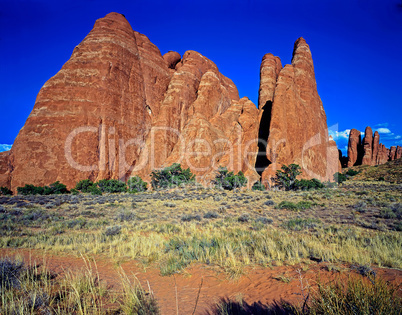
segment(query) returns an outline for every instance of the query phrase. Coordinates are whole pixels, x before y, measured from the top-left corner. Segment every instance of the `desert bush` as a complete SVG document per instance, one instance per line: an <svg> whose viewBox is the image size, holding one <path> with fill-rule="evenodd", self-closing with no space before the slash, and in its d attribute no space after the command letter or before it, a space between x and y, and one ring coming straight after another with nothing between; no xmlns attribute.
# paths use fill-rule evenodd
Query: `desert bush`
<svg viewBox="0 0 402 315"><path fill-rule="evenodd" d="M273 220L269 218L263 217L258 217L255 221L257 222L255 223L260 223L265 225L273 223Z"/></svg>
<svg viewBox="0 0 402 315"><path fill-rule="evenodd" d="M12 195L13 194L11 190L6 187L0 187L0 195L4 195L4 196L8 195Z"/></svg>
<svg viewBox="0 0 402 315"><path fill-rule="evenodd" d="M321 284L318 285L318 292L312 296L311 302L308 311L309 314L376 314L391 315L402 314L402 303L401 299L398 295L398 287L387 283L379 278L374 284L363 279L355 279L351 278L346 284L339 281L334 284L325 285Z"/></svg>
<svg viewBox="0 0 402 315"><path fill-rule="evenodd" d="M12 259L7 258L3 258L1 259L0 260L0 291L11 288L18 288L20 287L20 283L19 279L20 275L24 268L24 265L22 261L10 260Z"/></svg>
<svg viewBox="0 0 402 315"><path fill-rule="evenodd" d="M363 201L359 201L361 202L358 202L353 206L355 210L359 212L360 213L365 213L367 210L367 203Z"/></svg>
<svg viewBox="0 0 402 315"><path fill-rule="evenodd" d="M188 214L187 215L183 215L181 218L181 221L185 222L196 221L200 221L202 220L200 215Z"/></svg>
<svg viewBox="0 0 402 315"><path fill-rule="evenodd" d="M57 181L47 186L45 186L44 193L45 195L56 194L66 194L70 192L67 189L66 185L63 184L58 181Z"/></svg>
<svg viewBox="0 0 402 315"><path fill-rule="evenodd" d="M85 180L81 180L76 184L75 189L82 192L83 193L89 193L91 192L90 188L94 186L94 183L89 179L83 179Z"/></svg>
<svg viewBox="0 0 402 315"><path fill-rule="evenodd" d="M283 228L284 227L291 230L298 231L306 229L315 228L320 221L321 220L309 218L303 219L305 218L294 218L296 219L291 219L287 221L283 224Z"/></svg>
<svg viewBox="0 0 402 315"><path fill-rule="evenodd" d="M120 211L116 216L116 220L123 222L124 221L131 221L135 220L136 217L134 212L128 211L126 210L122 210L124 211Z"/></svg>
<svg viewBox="0 0 402 315"><path fill-rule="evenodd" d="M126 183L122 181L114 179L105 179L98 181L96 184L102 192L115 193L126 192L127 188Z"/></svg>
<svg viewBox="0 0 402 315"><path fill-rule="evenodd" d="M164 206L172 208L176 207L176 204L172 202L167 202L163 204L165 205Z"/></svg>
<svg viewBox="0 0 402 315"><path fill-rule="evenodd" d="M309 180L304 179L298 180L296 178L295 183L295 190L301 190L320 189L325 187L325 186L322 182L317 179L314 178Z"/></svg>
<svg viewBox="0 0 402 315"><path fill-rule="evenodd" d="M31 184L27 184L23 187L17 187L17 190L18 194L25 195L42 195L61 194L65 194L69 193L69 192L66 187L67 186L63 184L58 181L55 182L48 186L35 186Z"/></svg>
<svg viewBox="0 0 402 315"><path fill-rule="evenodd" d="M247 183L247 179L241 171L240 171L235 175L232 171L228 171L226 167L219 167L218 172L213 182L214 186L218 188L222 188L226 190L232 190L240 188L246 185Z"/></svg>
<svg viewBox="0 0 402 315"><path fill-rule="evenodd" d="M265 202L264 205L271 206L275 205L275 202L271 200L269 200Z"/></svg>
<svg viewBox="0 0 402 315"><path fill-rule="evenodd" d="M252 190L259 191L264 191L266 190L265 186L260 182L258 181L254 183L252 187Z"/></svg>
<svg viewBox="0 0 402 315"><path fill-rule="evenodd" d="M250 218L248 214L242 214L242 215L238 217L238 221L244 223L249 222Z"/></svg>
<svg viewBox="0 0 402 315"><path fill-rule="evenodd" d="M360 173L361 172L352 169L348 169L348 171L344 174L350 176L354 176Z"/></svg>
<svg viewBox="0 0 402 315"><path fill-rule="evenodd" d="M380 210L380 217L388 219L402 219L402 204L400 203L396 203L386 208Z"/></svg>
<svg viewBox="0 0 402 315"><path fill-rule="evenodd" d="M343 174L339 172L338 172L334 174L334 181L339 183L340 184L346 181L347 179L346 175Z"/></svg>
<svg viewBox="0 0 402 315"><path fill-rule="evenodd" d="M108 236L112 236L119 235L121 232L122 227L119 225L114 225L116 226L111 226L106 229L105 231L105 235Z"/></svg>
<svg viewBox="0 0 402 315"><path fill-rule="evenodd" d="M83 218L77 218L67 221L66 224L67 228L71 229L73 228L82 229L87 223L85 219Z"/></svg>
<svg viewBox="0 0 402 315"><path fill-rule="evenodd" d="M151 184L154 189L163 189L175 187L189 184L195 181L195 175L192 174L189 168L187 169L182 169L180 164L175 163L170 166L160 170L156 170L152 171L151 176Z"/></svg>
<svg viewBox="0 0 402 315"><path fill-rule="evenodd" d="M132 193L136 193L146 191L147 189L147 185L149 185L140 178L142 177L137 176L133 176L135 177L131 177L127 182L128 190L128 192Z"/></svg>
<svg viewBox="0 0 402 315"><path fill-rule="evenodd" d="M308 209L312 207L312 206L311 202L307 201L299 201L298 203L294 203L289 201L282 201L275 207L278 209L285 209L295 211L299 211Z"/></svg>
<svg viewBox="0 0 402 315"><path fill-rule="evenodd" d="M210 211L204 214L204 218L209 219L214 219L219 217L219 214L218 213L213 211Z"/></svg>
<svg viewBox="0 0 402 315"><path fill-rule="evenodd" d="M277 187L280 189L289 190L293 190L295 189L296 177L301 174L300 167L299 165L295 164L290 164L289 166L283 165L282 164L281 170L277 170L276 173L276 177L273 178L274 184L275 182L275 187Z"/></svg>
<svg viewBox="0 0 402 315"><path fill-rule="evenodd" d="M102 195L102 191L98 186L94 185L89 188L89 193L90 191L91 195Z"/></svg>
<svg viewBox="0 0 402 315"><path fill-rule="evenodd" d="M44 187L40 186L35 186L31 184L27 184L23 187L17 187L17 190L18 194L25 195L43 195L44 193Z"/></svg>

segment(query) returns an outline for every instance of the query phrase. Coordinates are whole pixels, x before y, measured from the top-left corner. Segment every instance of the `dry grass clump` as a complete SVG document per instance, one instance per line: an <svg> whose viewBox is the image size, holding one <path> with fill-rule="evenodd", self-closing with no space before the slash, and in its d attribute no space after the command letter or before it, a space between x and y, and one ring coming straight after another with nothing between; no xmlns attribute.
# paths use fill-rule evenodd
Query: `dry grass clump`
<svg viewBox="0 0 402 315"><path fill-rule="evenodd" d="M304 299L300 305L293 305L283 301L277 302L270 305L259 303L248 304L241 298L237 300L223 299L217 303L209 314L214 315L278 314L307 315L325 314L332 315L344 314L349 315L359 314L364 315L370 315L374 314L381 315L399 315L402 311L402 301L398 294L399 288L380 279L373 283L361 278L350 278L346 283L338 282L327 285L319 284L317 290L309 293ZM280 281L286 281L281 278Z"/></svg>
<svg viewBox="0 0 402 315"><path fill-rule="evenodd" d="M130 280L125 274L121 272L121 290L114 290L101 280L95 266L91 268L91 261L84 259L86 268L77 274L68 269L63 275L52 274L45 265L25 265L22 261L8 258L0 258L0 275L1 279L0 296L0 314L105 314L118 313L131 314L159 314L159 309L156 301L151 293L146 294L137 281Z"/></svg>

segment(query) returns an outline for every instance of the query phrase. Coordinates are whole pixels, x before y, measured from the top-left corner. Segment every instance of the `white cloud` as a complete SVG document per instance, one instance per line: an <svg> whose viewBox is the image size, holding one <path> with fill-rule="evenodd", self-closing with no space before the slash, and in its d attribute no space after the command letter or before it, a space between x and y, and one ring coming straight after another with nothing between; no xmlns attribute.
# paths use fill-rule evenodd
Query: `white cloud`
<svg viewBox="0 0 402 315"><path fill-rule="evenodd" d="M0 152L7 151L11 149L12 145L6 144L0 144Z"/></svg>
<svg viewBox="0 0 402 315"><path fill-rule="evenodd" d="M379 128L382 127L387 127L390 125L387 123L378 123L380 124L377 124L374 126Z"/></svg>
<svg viewBox="0 0 402 315"><path fill-rule="evenodd" d="M375 129L379 132L377 133L384 134L389 134L391 133L390 129L386 128L377 128L379 129Z"/></svg>
<svg viewBox="0 0 402 315"><path fill-rule="evenodd" d="M395 139L398 140L396 139L401 139L401 136L399 135L394 138Z"/></svg>
<svg viewBox="0 0 402 315"><path fill-rule="evenodd" d="M329 135L332 136L333 140L337 141L338 140L343 139L348 140L349 137L350 129L345 129L347 130L341 131L329 130Z"/></svg>

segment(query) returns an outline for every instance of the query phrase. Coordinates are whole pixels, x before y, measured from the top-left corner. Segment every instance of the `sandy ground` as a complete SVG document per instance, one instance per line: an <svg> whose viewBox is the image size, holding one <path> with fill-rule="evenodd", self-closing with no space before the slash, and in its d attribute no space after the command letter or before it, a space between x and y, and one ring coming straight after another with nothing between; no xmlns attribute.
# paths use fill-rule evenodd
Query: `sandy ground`
<svg viewBox="0 0 402 315"><path fill-rule="evenodd" d="M301 285L310 287L310 291L314 291L318 282L325 283L340 280L345 282L350 275L357 275L356 271L351 270L350 265L335 265L339 271L330 270L334 265L323 262L319 263L313 262L308 265L280 266L269 268L256 267L246 269L245 274L236 280L228 279L228 275L205 265L192 265L180 274L172 276L161 276L159 270L155 268L145 269L134 261L128 261L121 263L119 267L111 258L100 256L95 258L97 269L101 279L107 283L108 287L118 289L120 284L119 269L121 267L129 277L138 277L144 289L153 291L163 314L171 315L184 314L193 314L198 296L198 301L195 314L212 314L211 309L220 299L227 298L234 300L242 299L248 304L259 303L259 305L269 305L282 300L299 306L309 290L305 289L302 295ZM45 260L48 268L55 273L62 275L65 270L80 271L86 266L83 258L70 255L56 255L35 250L13 249L0 249L0 257L8 256L12 257L16 255L24 259L26 263L42 264ZM377 276L396 284L402 284L402 270L373 267ZM297 271L300 270L302 277L302 282Z"/></svg>

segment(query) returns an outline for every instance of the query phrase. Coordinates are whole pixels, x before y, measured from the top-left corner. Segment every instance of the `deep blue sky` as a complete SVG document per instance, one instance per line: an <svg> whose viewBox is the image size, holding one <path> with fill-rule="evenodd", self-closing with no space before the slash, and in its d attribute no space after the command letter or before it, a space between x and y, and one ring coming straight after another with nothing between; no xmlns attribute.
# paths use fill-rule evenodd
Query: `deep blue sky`
<svg viewBox="0 0 402 315"><path fill-rule="evenodd" d="M46 81L57 72L69 58L75 46L79 44L92 28L96 19L100 18L113 11L125 14L133 29L148 36L152 42L158 46L162 54L170 50L178 51L181 55L187 50L196 50L215 62L222 73L232 79L239 89L240 96L247 96L257 105L260 62L264 54L270 52L280 57L283 65L290 63L294 41L301 36L306 39L312 51L319 93L326 111L328 126L337 124L337 140L339 148L343 149L347 143L347 130L353 128L363 131L367 125L380 130L382 142L388 146L396 144L402 145L402 127L400 123L402 115L402 0L340 0L336 1L314 0L295 1L287 0L255 0L205 1L189 0L161 1L143 0L122 1L82 0L78 1L56 0L0 0L0 152L3 144L12 144L33 107L37 93Z"/></svg>

